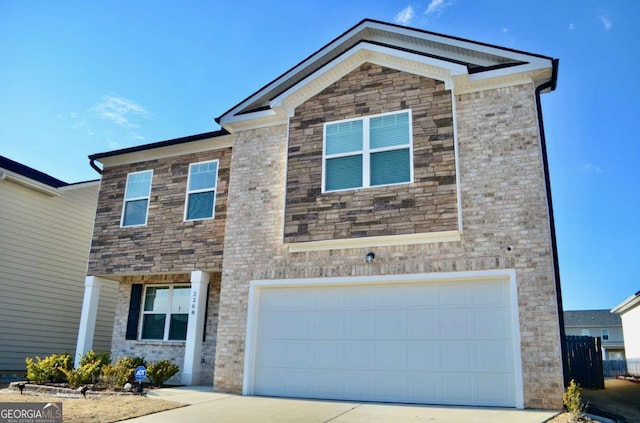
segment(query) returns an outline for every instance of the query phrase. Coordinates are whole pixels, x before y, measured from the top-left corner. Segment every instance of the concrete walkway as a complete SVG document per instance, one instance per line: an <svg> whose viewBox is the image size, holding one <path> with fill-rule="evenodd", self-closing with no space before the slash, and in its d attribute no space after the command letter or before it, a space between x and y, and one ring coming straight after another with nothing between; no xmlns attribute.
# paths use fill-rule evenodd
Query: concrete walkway
<svg viewBox="0 0 640 423"><path fill-rule="evenodd" d="M296 399L247 396L214 393L211 387L191 387L167 388L150 391L148 397L189 404L189 406L128 420L131 423L161 423L214 421L218 423L237 422L274 422L363 423L367 422L376 423L386 422L403 423L425 422L448 423L473 422L477 423L496 422L541 423L554 416L558 412L551 411L461 407L408 405Z"/></svg>

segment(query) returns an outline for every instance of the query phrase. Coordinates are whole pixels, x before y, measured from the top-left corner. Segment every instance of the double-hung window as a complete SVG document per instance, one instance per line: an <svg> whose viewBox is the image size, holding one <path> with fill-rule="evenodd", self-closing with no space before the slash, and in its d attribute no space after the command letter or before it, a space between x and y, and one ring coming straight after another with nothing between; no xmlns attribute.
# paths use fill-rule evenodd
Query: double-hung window
<svg viewBox="0 0 640 423"><path fill-rule="evenodd" d="M190 289L190 285L174 285L162 286L150 285L145 288L141 336L141 340L150 340L179 341L186 340L189 307Z"/></svg>
<svg viewBox="0 0 640 423"><path fill-rule="evenodd" d="M125 227L130 226L137 226L146 225L153 172L151 169L147 171L128 173L124 198L124 204L121 222L121 226Z"/></svg>
<svg viewBox="0 0 640 423"><path fill-rule="evenodd" d="M218 160L190 164L189 169L188 186L187 191L185 211L185 221L193 220L210 219L214 217L216 191L218 167Z"/></svg>
<svg viewBox="0 0 640 423"><path fill-rule="evenodd" d="M607 329L601 329L602 340L609 340L609 330Z"/></svg>
<svg viewBox="0 0 640 423"><path fill-rule="evenodd" d="M413 182L413 174L411 114L409 109L400 112L377 115L328 123L324 124L323 169L323 192L336 191Z"/></svg>

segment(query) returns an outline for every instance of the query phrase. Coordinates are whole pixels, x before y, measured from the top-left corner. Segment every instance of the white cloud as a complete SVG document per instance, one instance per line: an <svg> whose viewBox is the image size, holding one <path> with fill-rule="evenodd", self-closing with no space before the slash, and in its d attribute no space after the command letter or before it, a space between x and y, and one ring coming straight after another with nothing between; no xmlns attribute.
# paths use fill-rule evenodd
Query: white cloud
<svg viewBox="0 0 640 423"><path fill-rule="evenodd" d="M591 163L587 163L582 166L582 170L585 172L592 173L590 172L599 173L603 173L603 169L598 166Z"/></svg>
<svg viewBox="0 0 640 423"><path fill-rule="evenodd" d="M446 3L445 0L431 0L430 4L428 6L426 11L425 12L426 15L432 15L441 13L443 9L450 5L450 3Z"/></svg>
<svg viewBox="0 0 640 423"><path fill-rule="evenodd" d="M94 106L91 110L97 114L100 118L112 121L118 125L137 126L134 124L129 123L129 118L134 115L141 116L148 116L149 112L145 108L134 102L123 97L109 96L104 96L101 102Z"/></svg>
<svg viewBox="0 0 640 423"><path fill-rule="evenodd" d="M507 33L509 33L509 28L504 27L500 30L502 30L502 32L506 34Z"/></svg>
<svg viewBox="0 0 640 423"><path fill-rule="evenodd" d="M601 22L605 30L609 30L612 28L613 24L611 20L607 17L603 15L598 15L597 17Z"/></svg>
<svg viewBox="0 0 640 423"><path fill-rule="evenodd" d="M570 31L575 29L575 25L572 23L570 23L568 28Z"/></svg>
<svg viewBox="0 0 640 423"><path fill-rule="evenodd" d="M395 17L395 22L402 25L406 25L410 23L410 22L414 16L414 11L412 7L413 6L408 6L399 12L398 12Z"/></svg>

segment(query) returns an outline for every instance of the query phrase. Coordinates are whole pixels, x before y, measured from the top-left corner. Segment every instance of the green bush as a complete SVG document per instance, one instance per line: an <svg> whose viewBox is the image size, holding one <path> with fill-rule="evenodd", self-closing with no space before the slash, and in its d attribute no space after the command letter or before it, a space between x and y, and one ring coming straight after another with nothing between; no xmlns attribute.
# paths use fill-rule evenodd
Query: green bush
<svg viewBox="0 0 640 423"><path fill-rule="evenodd" d="M111 363L110 352L95 352L91 350L81 357L79 364L83 366L89 363L100 362L100 367Z"/></svg>
<svg viewBox="0 0 640 423"><path fill-rule="evenodd" d="M563 403L568 412L572 414L576 418L581 417L584 406L582 401L581 392L581 387L572 379L569 386L566 389L563 395Z"/></svg>
<svg viewBox="0 0 640 423"><path fill-rule="evenodd" d="M134 383L134 373L137 366L146 366L145 358L139 357L123 357L125 358L120 358L113 364L109 364L101 366L101 374L102 372L101 380L107 388L111 389L118 388L122 388L127 382Z"/></svg>
<svg viewBox="0 0 640 423"><path fill-rule="evenodd" d="M150 379L151 383L157 386L162 386L166 381L179 372L179 367L175 365L168 360L162 360L155 363L150 363L147 368L147 375Z"/></svg>
<svg viewBox="0 0 640 423"><path fill-rule="evenodd" d="M70 370L64 369L62 370L65 375L69 385L75 388L90 383L94 383L99 377L102 365L101 361L96 361L92 362L86 362L85 364Z"/></svg>
<svg viewBox="0 0 640 423"><path fill-rule="evenodd" d="M37 383L52 382L57 382L65 379L65 375L64 370L69 370L73 369L73 359L71 355L67 353L62 354L53 354L42 359L37 355L35 360L29 357L25 359L27 370L27 380Z"/></svg>

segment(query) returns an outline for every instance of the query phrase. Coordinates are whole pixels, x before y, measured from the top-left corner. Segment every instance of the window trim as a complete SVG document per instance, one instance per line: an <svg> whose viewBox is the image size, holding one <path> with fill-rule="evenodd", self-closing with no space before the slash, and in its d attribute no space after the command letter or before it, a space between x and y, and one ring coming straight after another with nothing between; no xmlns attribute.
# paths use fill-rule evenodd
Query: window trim
<svg viewBox="0 0 640 423"><path fill-rule="evenodd" d="M148 170L139 171L133 172L128 172L125 185L125 190L123 196L123 205L121 214L121 218L120 227L125 228L145 226L147 225L149 212L150 200L150 196L152 188L153 180L153 176L154 172L152 168ZM137 174L141 174L144 173L150 173L151 177L149 183L149 187L147 196L141 197L127 198L127 191L129 187L129 176ZM143 200L145 199L147 200L147 207L145 213L145 219L143 224L125 225L124 221L127 204L129 202Z"/></svg>
<svg viewBox="0 0 640 423"><path fill-rule="evenodd" d="M605 340L609 340L609 338L610 334L608 329L601 329L601 336L603 341Z"/></svg>
<svg viewBox="0 0 640 423"><path fill-rule="evenodd" d="M187 181L185 198L184 209L183 221L187 222L214 219L215 217L215 209L217 197L218 177L220 166L219 159L215 159L213 160L208 160L194 163L190 163L189 168ZM191 173L193 166L209 163L213 163L216 162L215 181L215 186L212 188L193 190L189 189L191 178L192 173ZM204 193L208 192L213 192L213 198L212 213L211 217L188 219L189 194Z"/></svg>
<svg viewBox="0 0 640 423"><path fill-rule="evenodd" d="M327 193L342 192L344 191L410 184L414 182L413 133L412 109L404 109L402 110L333 121L323 123L323 130L322 159L322 180L321 193ZM372 154L381 152L403 150L409 148L409 181L378 185L371 185L371 168L370 163ZM398 115L403 113L408 113L409 117L409 143L401 146L392 146L376 148L370 148L370 120L374 118L391 115ZM362 156L362 186L356 187L333 190L326 190L326 164L328 159L332 159L353 156ZM363 123L363 141L361 150L344 153L340 153L327 155L327 126L346 122L359 121L360 119Z"/></svg>
<svg viewBox="0 0 640 423"><path fill-rule="evenodd" d="M168 339L169 335L171 318L169 317L173 314L186 314L189 320L189 308L186 313L172 313L171 308L173 300L173 293L175 288L189 288L190 291L192 286L188 283L171 283L169 284L145 284L142 294L142 298L140 310L140 315L138 333L138 340L148 342L178 342L182 343L186 342L186 334L185 336L185 340L173 339ZM150 311L145 311L146 295L147 289L151 287L156 288L169 288L168 310L165 314L165 325L162 339L144 338L141 336L143 335L144 319L145 314L164 314Z"/></svg>

